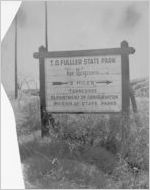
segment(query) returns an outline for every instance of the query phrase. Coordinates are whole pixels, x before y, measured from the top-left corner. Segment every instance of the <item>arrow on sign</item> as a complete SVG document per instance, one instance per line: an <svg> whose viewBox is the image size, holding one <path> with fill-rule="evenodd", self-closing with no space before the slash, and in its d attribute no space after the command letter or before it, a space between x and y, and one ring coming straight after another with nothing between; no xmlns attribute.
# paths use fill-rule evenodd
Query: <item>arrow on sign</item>
<svg viewBox="0 0 150 190"><path fill-rule="evenodd" d="M61 85L68 84L68 82L52 82L52 85Z"/></svg>
<svg viewBox="0 0 150 190"><path fill-rule="evenodd" d="M72 85L72 82L52 82L52 85L63 85L68 84Z"/></svg>
<svg viewBox="0 0 150 190"><path fill-rule="evenodd" d="M109 84L113 82L111 81L106 80L104 81L97 81L96 83L100 84L98 83L104 83L108 85Z"/></svg>
<svg viewBox="0 0 150 190"><path fill-rule="evenodd" d="M52 82L52 85L59 85L72 84L72 82ZM100 84L104 83L102 84L107 84L107 85L113 82L111 81L105 80L103 81L97 81L96 83Z"/></svg>

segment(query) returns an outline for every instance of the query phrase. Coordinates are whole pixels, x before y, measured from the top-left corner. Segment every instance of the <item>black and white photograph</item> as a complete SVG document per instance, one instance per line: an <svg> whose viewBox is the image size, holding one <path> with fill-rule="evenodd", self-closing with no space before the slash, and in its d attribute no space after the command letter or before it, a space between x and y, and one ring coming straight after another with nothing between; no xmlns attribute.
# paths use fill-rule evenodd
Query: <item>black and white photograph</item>
<svg viewBox="0 0 150 190"><path fill-rule="evenodd" d="M1 43L1 81L10 103L15 117L17 140L22 175L24 184L26 189L149 189L149 56L149 1L60 1L44 1L22 1L14 18Z"/></svg>

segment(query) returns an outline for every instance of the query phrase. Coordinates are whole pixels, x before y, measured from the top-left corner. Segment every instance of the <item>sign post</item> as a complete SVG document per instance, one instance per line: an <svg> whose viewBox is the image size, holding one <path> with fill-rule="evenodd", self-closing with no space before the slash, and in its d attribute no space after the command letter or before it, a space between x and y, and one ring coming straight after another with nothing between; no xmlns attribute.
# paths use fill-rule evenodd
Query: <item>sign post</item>
<svg viewBox="0 0 150 190"><path fill-rule="evenodd" d="M128 46L128 42L123 41L120 48L102 49L89 50L73 51L66 51L48 52L43 46L39 48L39 52L34 53L34 58L39 59L40 65L40 90L41 110L41 114L42 126L46 126L47 113L101 113L105 114L116 113L122 113L123 117L125 114L127 119L129 115L129 107L130 103L129 98L129 54L133 54L135 52L134 48ZM42 131L45 127L42 127Z"/></svg>
<svg viewBox="0 0 150 190"><path fill-rule="evenodd" d="M40 73L39 71L40 85L40 102L41 118L41 135L42 137L46 134L48 133L47 125L47 121L46 117L47 113L46 111L45 96L45 71L44 56L40 56L39 58L39 69ZM40 55L43 55L46 50L42 45L39 49L39 51Z"/></svg>
<svg viewBox="0 0 150 190"><path fill-rule="evenodd" d="M121 125L122 123L121 129L122 133L122 137L121 154L123 158L126 155L128 147L127 140L129 132L129 120L130 102L130 89L129 66L129 55L130 53L134 53L135 51L134 49L130 49L130 52L127 51L127 50L129 47L127 42L126 41L122 41L124 42L121 42L121 47L123 51L122 56L121 54L122 70L122 103L123 103L122 112Z"/></svg>

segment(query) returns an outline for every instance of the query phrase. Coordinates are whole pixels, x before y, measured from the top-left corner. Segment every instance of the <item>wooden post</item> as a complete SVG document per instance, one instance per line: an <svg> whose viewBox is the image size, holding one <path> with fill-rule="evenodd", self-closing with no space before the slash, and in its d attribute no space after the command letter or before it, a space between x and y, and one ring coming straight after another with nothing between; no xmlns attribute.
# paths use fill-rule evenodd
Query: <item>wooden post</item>
<svg viewBox="0 0 150 190"><path fill-rule="evenodd" d="M43 2L45 3L45 43L46 49L48 52L48 24L47 19L48 21L47 8L47 1Z"/></svg>
<svg viewBox="0 0 150 190"><path fill-rule="evenodd" d="M43 137L47 135L48 135L49 129L48 131L47 124L47 115L46 108L45 93L45 67L44 58L45 60L44 53L46 52L46 48L43 46L42 45L39 49L39 67L40 83L40 103L41 119L41 136Z"/></svg>
<svg viewBox="0 0 150 190"><path fill-rule="evenodd" d="M47 48L45 48L48 53L48 10L47 12L48 6L48 2L47 1L44 2L45 4L44 3L45 7L45 47ZM55 119L53 118L52 113L49 113L49 120L53 128L54 128Z"/></svg>
<svg viewBox="0 0 150 190"><path fill-rule="evenodd" d="M122 138L121 153L122 157L126 157L125 156L127 152L128 146L128 140L127 140L129 132L129 111L130 107L129 86L130 82L129 73L129 55L130 51L128 51L129 49L128 43L126 41L122 41L121 44L122 53L121 55L122 73L122 117L121 121L122 129Z"/></svg>
<svg viewBox="0 0 150 190"><path fill-rule="evenodd" d="M122 111L127 114L129 114L130 101L129 96L129 85L130 81L129 76L129 54L127 50L129 47L127 42L125 41L121 42L122 53L123 52L121 56L122 70Z"/></svg>

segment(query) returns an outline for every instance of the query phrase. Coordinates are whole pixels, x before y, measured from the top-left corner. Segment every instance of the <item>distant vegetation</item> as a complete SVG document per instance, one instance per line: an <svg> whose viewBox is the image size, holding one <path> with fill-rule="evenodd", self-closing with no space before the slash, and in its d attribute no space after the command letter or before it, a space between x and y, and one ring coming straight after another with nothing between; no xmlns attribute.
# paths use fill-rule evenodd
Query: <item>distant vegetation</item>
<svg viewBox="0 0 150 190"><path fill-rule="evenodd" d="M149 79L148 78L144 78L142 79L136 79L131 81L132 87L134 91L136 96L140 96L140 97L144 96L145 97L149 97Z"/></svg>

